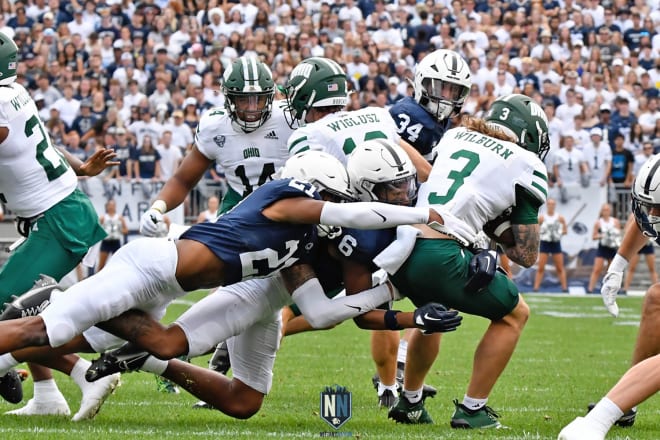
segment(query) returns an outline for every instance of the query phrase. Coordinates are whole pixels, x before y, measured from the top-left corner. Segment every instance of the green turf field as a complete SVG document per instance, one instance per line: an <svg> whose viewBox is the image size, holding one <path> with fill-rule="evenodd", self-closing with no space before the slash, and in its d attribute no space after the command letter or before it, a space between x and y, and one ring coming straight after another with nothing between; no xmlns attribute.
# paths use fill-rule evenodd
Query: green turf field
<svg viewBox="0 0 660 440"><path fill-rule="evenodd" d="M621 316L615 320L606 313L599 296L584 297L536 296L527 295L532 315L514 356L491 396L489 404L501 415L500 420L508 429L481 431L454 431L449 426L454 398L462 398L470 373L472 353L487 323L482 319L467 317L457 332L447 335L442 343L441 354L426 382L439 388L438 397L427 400L427 408L436 424L420 426L398 425L387 419L385 410L378 410L376 395L371 385L371 377L374 371L369 354L369 332L357 329L352 323L346 323L332 330L296 335L285 340L278 356L272 392L266 399L262 410L251 419L244 421L234 420L217 412L191 409L196 399L184 392L178 395L157 393L154 375L136 372L122 377L123 384L108 400L97 417L91 421L74 424L64 417L42 417L22 418L0 415L0 438L7 440L34 438L63 439L81 438L114 439L134 439L249 438L253 440L271 438L322 438L321 433L335 431L319 417L320 393L325 387L338 384L352 391L352 418L337 432L352 438L374 439L555 439L562 426L585 411L587 403L601 397L628 367L636 334L641 298L620 298ZM635 426L629 429L613 428L607 439L660 439L660 400L656 396L641 406ZM58 384L70 403L72 413L77 412L80 396L78 390L69 378L57 375ZM170 308L168 319L180 314L189 302L202 296L197 292ZM26 400L32 395L32 382L25 382ZM17 408L2 401L1 412ZM205 366L207 357L195 361Z"/></svg>

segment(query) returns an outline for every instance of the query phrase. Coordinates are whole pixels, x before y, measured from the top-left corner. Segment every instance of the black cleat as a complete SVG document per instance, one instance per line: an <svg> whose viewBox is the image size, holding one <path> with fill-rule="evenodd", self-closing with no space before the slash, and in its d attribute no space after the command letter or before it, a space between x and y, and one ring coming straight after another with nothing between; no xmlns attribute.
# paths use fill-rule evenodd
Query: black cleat
<svg viewBox="0 0 660 440"><path fill-rule="evenodd" d="M94 360L86 372L85 377L88 382L93 382L101 378L120 372L128 372L137 371L144 363L150 354L130 343L127 343L122 346L114 350L102 354L100 358Z"/></svg>
<svg viewBox="0 0 660 440"><path fill-rule="evenodd" d="M397 371L396 375L397 389L400 395L403 389L404 374L404 370L405 364L402 362L397 362ZM435 387L425 384L424 384L422 393L423 399L429 398L433 398L437 395L437 390ZM378 373L375 373L372 377L372 383L375 389L378 390L379 378Z"/></svg>
<svg viewBox="0 0 660 440"><path fill-rule="evenodd" d="M46 275L41 274L39 279L35 281L34 286L28 291L19 297L13 296L11 303L4 304L4 310L0 317L0 321L15 319L31 316L38 316L50 303L50 298L53 291L63 291L64 289L58 285L55 279Z"/></svg>
<svg viewBox="0 0 660 440"><path fill-rule="evenodd" d="M211 405L206 402L202 401L199 401L193 405L192 408L195 409L203 409L214 410L215 408Z"/></svg>
<svg viewBox="0 0 660 440"><path fill-rule="evenodd" d="M637 412L635 409L632 409L622 415L615 423L615 425L626 428L626 427L630 427L634 425L635 420ZM595 407L596 403L589 403L587 412L589 412Z"/></svg>
<svg viewBox="0 0 660 440"><path fill-rule="evenodd" d="M394 396L393 392L389 389L385 389L382 394L378 395L378 404L380 408L384 408L391 409L396 403L397 397Z"/></svg>
<svg viewBox="0 0 660 440"><path fill-rule="evenodd" d="M209 369L220 373L226 375L229 370L231 366L230 358L228 348L226 341L225 341L217 345L216 349L212 357L209 362Z"/></svg>
<svg viewBox="0 0 660 440"><path fill-rule="evenodd" d="M16 404L22 401L23 397L22 380L23 380L20 374L15 370L13 369L0 378L0 396L9 403Z"/></svg>

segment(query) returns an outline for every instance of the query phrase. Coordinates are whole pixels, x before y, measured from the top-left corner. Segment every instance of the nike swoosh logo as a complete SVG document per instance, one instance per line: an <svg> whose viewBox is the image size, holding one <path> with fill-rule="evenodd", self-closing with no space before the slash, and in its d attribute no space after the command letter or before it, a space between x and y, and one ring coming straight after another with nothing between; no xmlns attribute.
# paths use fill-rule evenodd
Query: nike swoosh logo
<svg viewBox="0 0 660 440"><path fill-rule="evenodd" d="M424 318L424 319L432 321L440 321L443 319L441 318L436 318L431 316L427 313L425 313Z"/></svg>
<svg viewBox="0 0 660 440"><path fill-rule="evenodd" d="M386 218L385 216L378 212L372 209L372 213L373 212L377 215L382 218L382 222L385 223L387 219Z"/></svg>
<svg viewBox="0 0 660 440"><path fill-rule="evenodd" d="M347 307L357 310L358 312L362 312L362 308L358 306L354 306L346 304Z"/></svg>

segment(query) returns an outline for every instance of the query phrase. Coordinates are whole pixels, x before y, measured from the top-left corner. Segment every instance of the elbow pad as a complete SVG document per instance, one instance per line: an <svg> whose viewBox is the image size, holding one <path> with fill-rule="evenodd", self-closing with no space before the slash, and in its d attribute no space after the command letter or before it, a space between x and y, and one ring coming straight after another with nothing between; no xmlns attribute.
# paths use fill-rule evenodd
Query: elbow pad
<svg viewBox="0 0 660 440"><path fill-rule="evenodd" d="M358 316L376 308L380 305L391 300L390 290L387 284L383 284L356 294L341 297L327 298L317 278L313 278L305 282L292 292L292 298L311 326L316 329L326 328L346 320Z"/></svg>
<svg viewBox="0 0 660 440"><path fill-rule="evenodd" d="M429 208L423 207L407 207L375 202L334 203L326 202L322 209L320 217L320 224L345 227L360 229L385 229L401 225L414 224L427 224L429 217Z"/></svg>

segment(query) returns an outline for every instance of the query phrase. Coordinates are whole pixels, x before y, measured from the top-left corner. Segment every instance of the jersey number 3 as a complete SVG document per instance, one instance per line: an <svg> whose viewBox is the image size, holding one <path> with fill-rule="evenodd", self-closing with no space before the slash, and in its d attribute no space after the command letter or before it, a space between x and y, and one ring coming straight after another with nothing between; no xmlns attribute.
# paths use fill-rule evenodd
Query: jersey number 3
<svg viewBox="0 0 660 440"><path fill-rule="evenodd" d="M429 193L428 200L429 204L438 204L442 205L447 203L454 197L457 190L464 184L464 180L473 172L480 162L479 155L471 151L463 150L458 150L451 155L450 158L455 160L462 159L467 159L467 163L459 170L452 170L448 173L447 178L453 181L446 194L441 195L436 192Z"/></svg>

